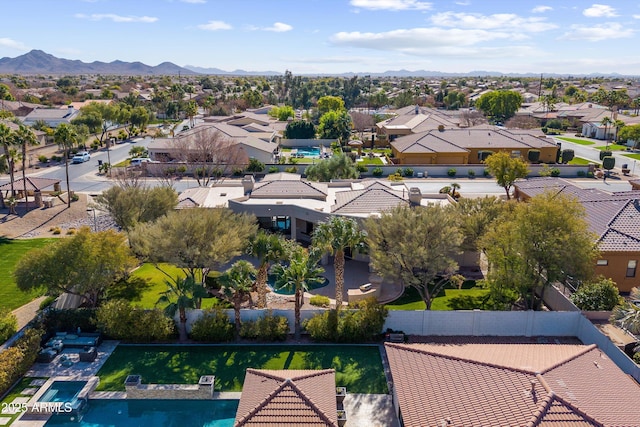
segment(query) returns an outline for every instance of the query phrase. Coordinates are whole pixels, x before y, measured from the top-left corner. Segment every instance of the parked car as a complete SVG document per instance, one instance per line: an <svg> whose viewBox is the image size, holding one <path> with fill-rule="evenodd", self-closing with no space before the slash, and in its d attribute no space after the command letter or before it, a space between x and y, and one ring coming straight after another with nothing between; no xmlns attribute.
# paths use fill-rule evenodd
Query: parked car
<svg viewBox="0 0 640 427"><path fill-rule="evenodd" d="M89 153L85 151L86 152L79 152L72 158L72 162L73 164L86 162L90 160L90 155Z"/></svg>
<svg viewBox="0 0 640 427"><path fill-rule="evenodd" d="M130 161L130 165L133 166L140 166L144 163L149 163L153 161L149 158L142 157L144 158L135 158Z"/></svg>

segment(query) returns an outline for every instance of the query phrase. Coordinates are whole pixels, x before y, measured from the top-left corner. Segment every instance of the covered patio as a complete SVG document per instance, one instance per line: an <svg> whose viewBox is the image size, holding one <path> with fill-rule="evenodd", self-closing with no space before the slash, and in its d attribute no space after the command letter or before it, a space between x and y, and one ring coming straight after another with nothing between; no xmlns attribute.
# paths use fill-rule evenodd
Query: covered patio
<svg viewBox="0 0 640 427"><path fill-rule="evenodd" d="M19 204L23 204L28 210L28 196L31 195L34 197L34 202L37 207L42 207L44 201L41 195L41 191L46 188L53 186L55 191L59 191L60 180L47 178L33 177L27 177L15 180L12 187L11 182L0 186L1 201L3 209L7 207L6 200L10 199L12 190L16 194L14 202L9 205L12 214L16 214L15 207Z"/></svg>

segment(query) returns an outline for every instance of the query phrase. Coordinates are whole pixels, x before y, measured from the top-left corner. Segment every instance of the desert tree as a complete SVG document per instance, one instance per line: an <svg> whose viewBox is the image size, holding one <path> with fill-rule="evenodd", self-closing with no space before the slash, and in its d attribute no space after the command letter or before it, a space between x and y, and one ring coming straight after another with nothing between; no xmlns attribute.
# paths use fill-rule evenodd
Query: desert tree
<svg viewBox="0 0 640 427"><path fill-rule="evenodd" d="M510 191L516 181L527 176L529 172L527 163L519 157L513 157L507 152L501 151L488 156L484 162L490 174L496 178L497 184L504 188L507 199L511 199Z"/></svg>
<svg viewBox="0 0 640 427"><path fill-rule="evenodd" d="M371 263L374 270L387 279L399 282L405 287L409 286L415 288L429 311L433 300L455 274L458 267L454 257L459 253L463 238L457 226L453 211L436 205L414 207L400 206L383 213L380 217L370 217L364 222Z"/></svg>

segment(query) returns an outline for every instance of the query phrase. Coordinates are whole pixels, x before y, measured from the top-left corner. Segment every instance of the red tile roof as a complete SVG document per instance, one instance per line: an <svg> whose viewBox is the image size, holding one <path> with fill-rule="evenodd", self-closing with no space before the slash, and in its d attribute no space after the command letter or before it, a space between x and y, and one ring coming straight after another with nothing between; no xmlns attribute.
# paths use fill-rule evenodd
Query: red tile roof
<svg viewBox="0 0 640 427"><path fill-rule="evenodd" d="M559 344L499 343L495 339L484 343L479 340L457 344L432 343L414 344L385 344L401 415L405 426L568 426L640 426L640 386L625 374L594 345Z"/></svg>
<svg viewBox="0 0 640 427"><path fill-rule="evenodd" d="M335 370L331 369L321 370L265 370L247 369L242 395L239 403L234 426L273 426L337 426L337 412L335 376Z"/></svg>

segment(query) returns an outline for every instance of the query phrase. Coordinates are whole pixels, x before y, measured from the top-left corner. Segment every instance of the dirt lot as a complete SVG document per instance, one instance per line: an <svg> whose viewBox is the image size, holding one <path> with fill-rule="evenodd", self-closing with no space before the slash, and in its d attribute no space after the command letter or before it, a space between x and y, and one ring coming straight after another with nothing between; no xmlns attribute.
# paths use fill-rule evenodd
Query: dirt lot
<svg viewBox="0 0 640 427"><path fill-rule="evenodd" d="M56 237L49 229L53 227L61 227L61 233L57 236L64 236L69 228L76 228L83 225L90 225L91 223L87 210L87 196L79 193L79 200L72 203L70 208L67 208L67 204L60 199L56 199L54 207L48 208L38 208L31 206L31 210L25 214L25 209L23 205L18 205L16 209L18 215L9 214L9 208L0 209L0 236L11 238L50 237ZM60 196L66 201L66 193Z"/></svg>

